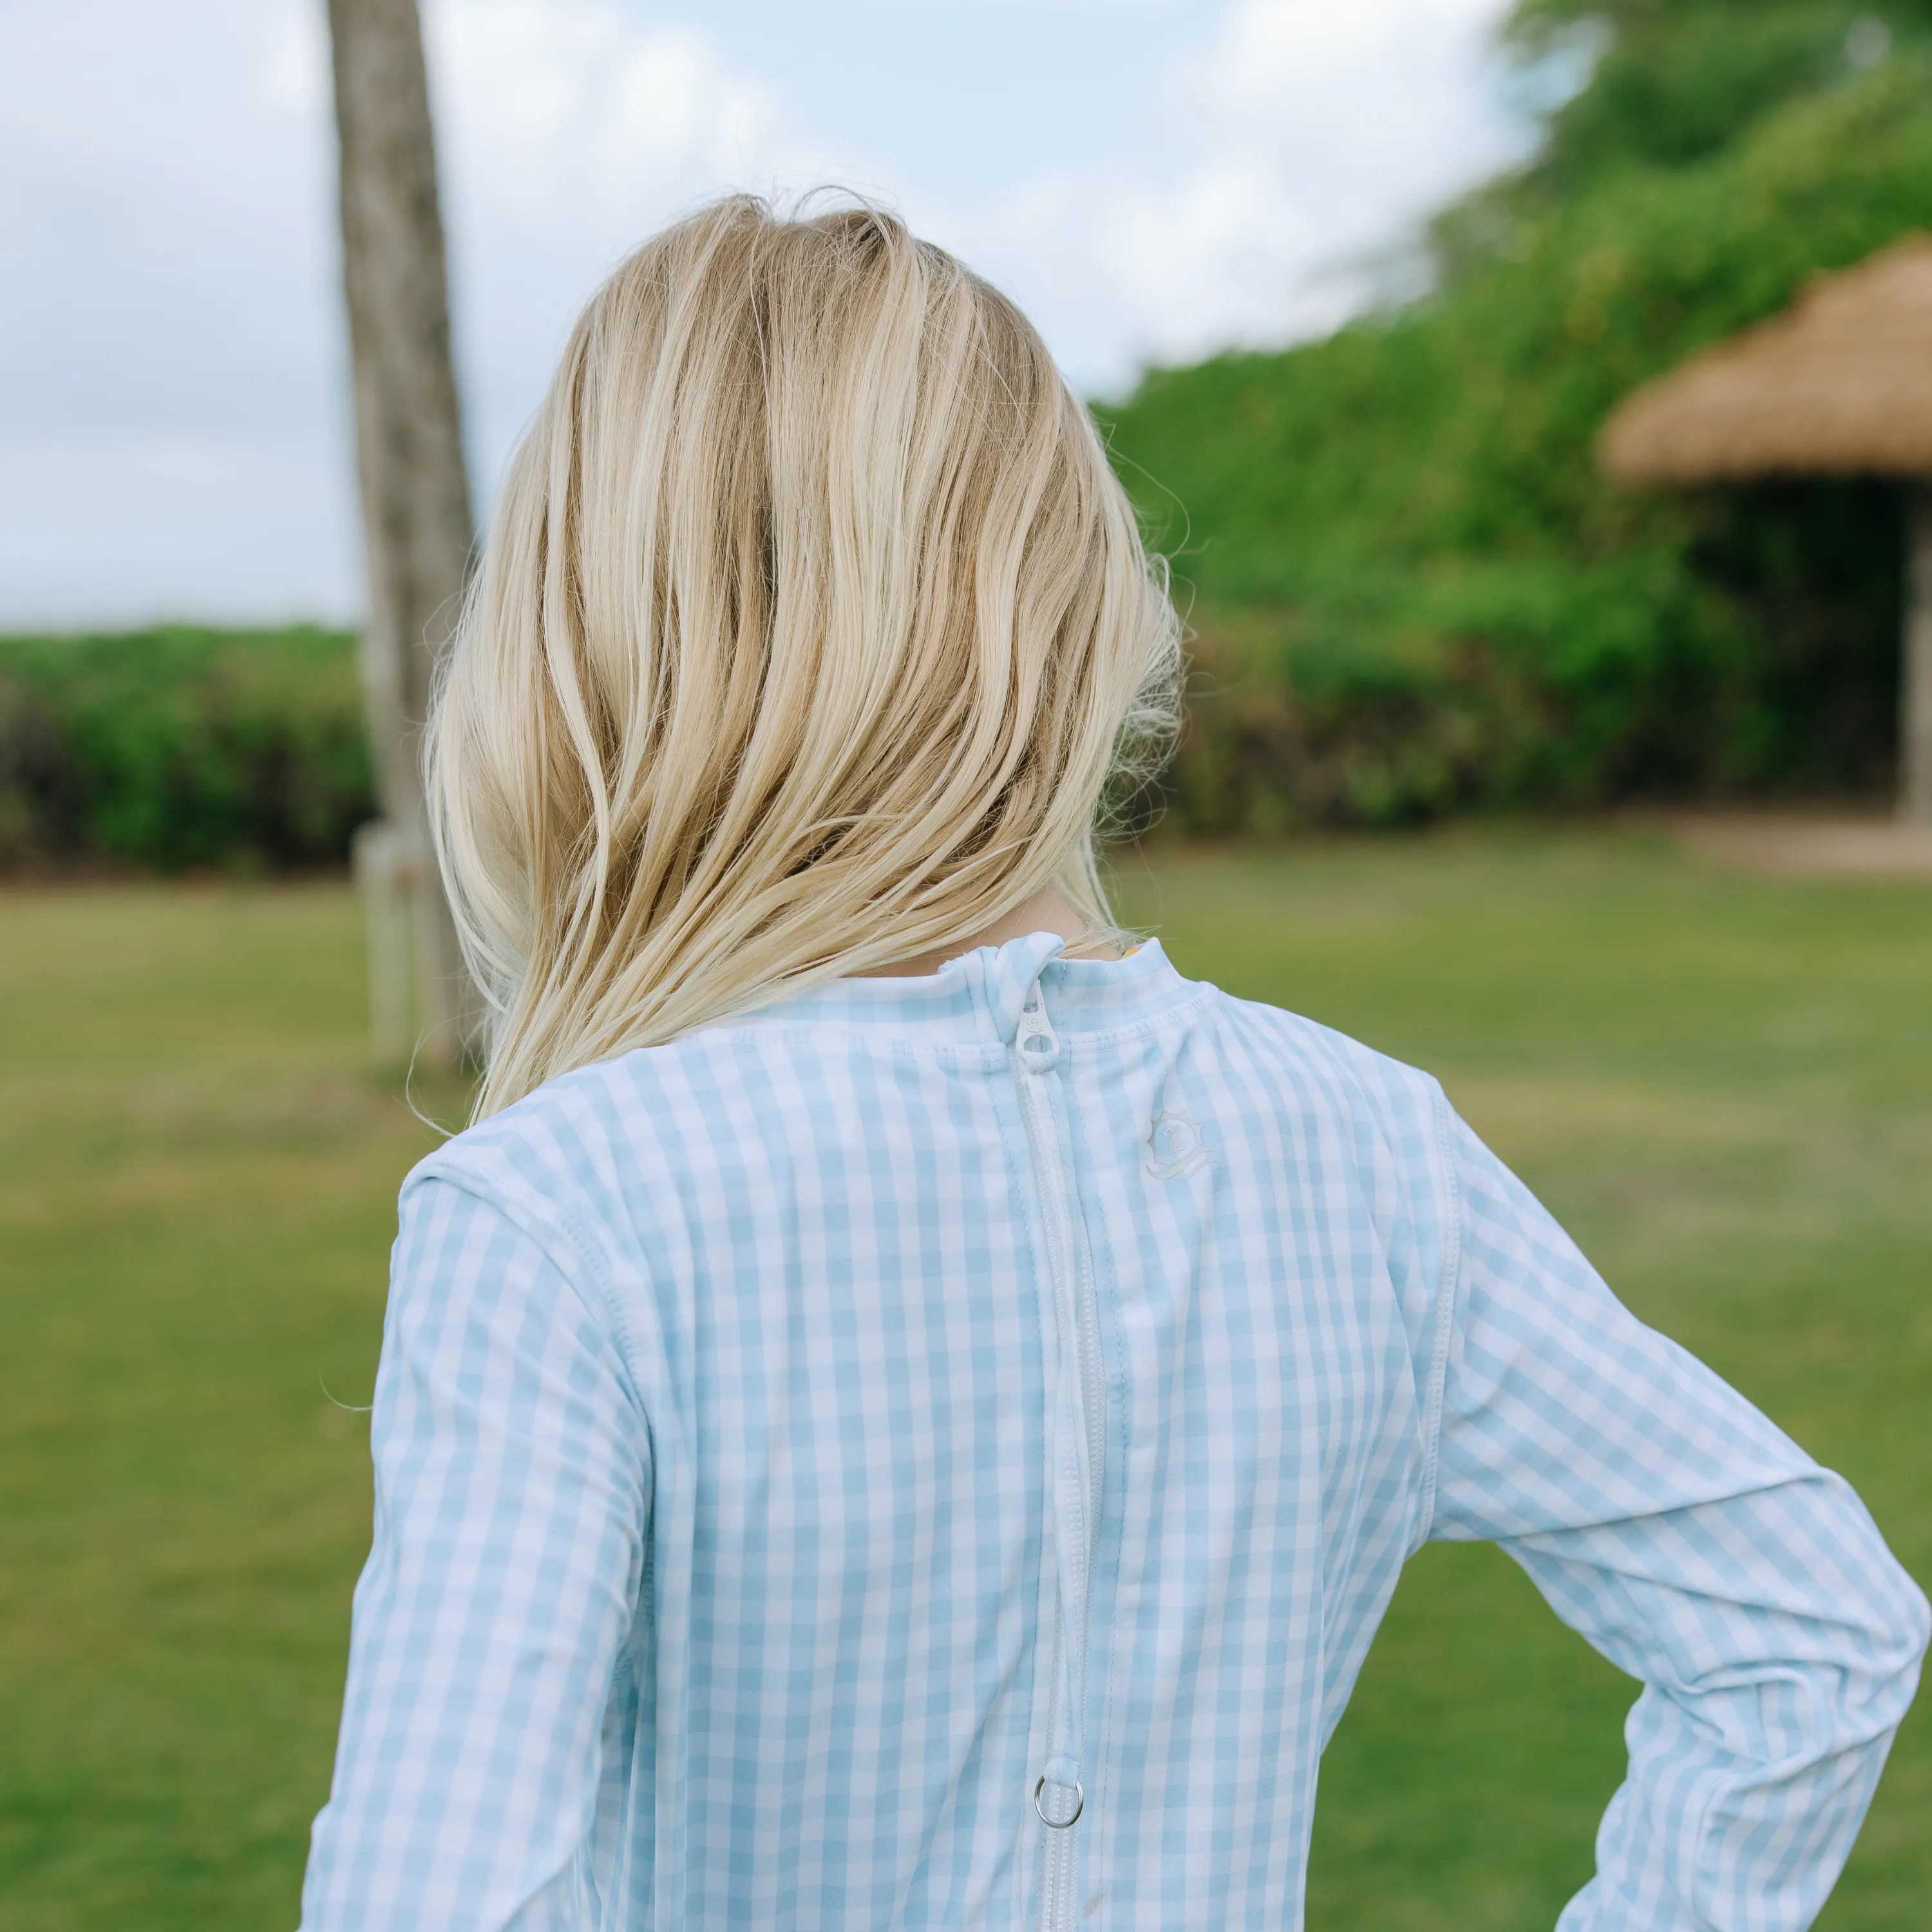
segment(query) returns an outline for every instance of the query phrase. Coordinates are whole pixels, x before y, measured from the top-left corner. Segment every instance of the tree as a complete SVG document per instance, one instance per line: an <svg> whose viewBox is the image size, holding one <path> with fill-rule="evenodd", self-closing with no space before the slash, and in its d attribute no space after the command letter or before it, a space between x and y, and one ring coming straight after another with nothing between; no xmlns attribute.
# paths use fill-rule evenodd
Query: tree
<svg viewBox="0 0 1932 1932"><path fill-rule="evenodd" d="M361 835L356 856L370 915L372 1014L379 1054L400 1058L410 1046L412 981L418 1054L430 1064L453 1065L473 1039L475 1005L431 854L418 752L435 668L458 616L475 540L451 347L444 242L417 0L328 0L340 158L340 209L369 604L362 662L382 821Z"/></svg>

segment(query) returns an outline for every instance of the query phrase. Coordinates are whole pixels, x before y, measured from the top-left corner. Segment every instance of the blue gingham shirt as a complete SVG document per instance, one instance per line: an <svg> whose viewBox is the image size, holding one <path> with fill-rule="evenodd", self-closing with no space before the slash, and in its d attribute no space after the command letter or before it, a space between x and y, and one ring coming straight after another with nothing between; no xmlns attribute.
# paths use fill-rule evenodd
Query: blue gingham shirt
<svg viewBox="0 0 1932 1932"><path fill-rule="evenodd" d="M914 979L845 981L562 1078L446 1145L406 1185L374 1411L375 1541L357 1593L341 1744L304 1894L308 1932L1088 1925L1139 1931L1298 1926L1318 1765L1405 1559L1429 1538L1499 1542L1573 1628L1645 1687L1627 1725L1630 1761L1562 1932L1798 1932L1840 1869L1916 1679L1928 1610L1854 1496L1696 1360L1629 1316L1538 1204L1456 1119L1434 1082L1304 1020L1181 979L1152 944L1120 962L1068 961L1039 934ZM1075 1381L1069 1319L1090 1324L1092 1375Z"/></svg>

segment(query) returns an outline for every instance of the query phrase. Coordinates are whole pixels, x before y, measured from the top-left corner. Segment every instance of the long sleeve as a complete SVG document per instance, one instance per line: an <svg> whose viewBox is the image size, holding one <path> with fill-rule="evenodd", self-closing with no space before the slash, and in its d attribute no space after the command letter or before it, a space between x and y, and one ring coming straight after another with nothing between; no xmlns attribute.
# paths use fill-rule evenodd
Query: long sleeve
<svg viewBox="0 0 1932 1932"><path fill-rule="evenodd" d="M1598 1835L1598 1874L1562 1914L1559 1932L1802 1932L1820 1909L1845 1860L1915 1685L1928 1632L1926 1600L1890 1554L1857 1497L1696 1360L1630 1316L1523 1186L1452 1116L1450 1150L1461 1207L1455 1316L1444 1386L1432 1535L1496 1540L1526 1569L1558 1614L1610 1661L1646 1685L1626 1725L1630 1768Z"/></svg>
<svg viewBox="0 0 1932 1932"><path fill-rule="evenodd" d="M602 1718L635 1609L650 1482L647 1430L606 1327L543 1246L490 1203L449 1180L430 1178L406 1190L371 1425L376 1493L374 1546L355 1597L349 1677L332 1798L316 1821L304 1898L304 1932L539 1932L574 1922L584 1850L599 1798Z"/></svg>

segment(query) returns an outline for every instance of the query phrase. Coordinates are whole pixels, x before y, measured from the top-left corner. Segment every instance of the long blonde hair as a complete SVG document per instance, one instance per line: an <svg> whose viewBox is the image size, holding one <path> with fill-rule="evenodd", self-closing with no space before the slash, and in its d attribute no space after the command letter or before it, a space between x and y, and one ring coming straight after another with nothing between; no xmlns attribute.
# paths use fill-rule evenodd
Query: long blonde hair
<svg viewBox="0 0 1932 1932"><path fill-rule="evenodd" d="M950 256L866 206L790 220L735 196L660 232L618 267L578 320L550 389L512 459L429 727L429 783L436 848L466 954L490 1010L480 1118L565 1071L737 1014L814 982L880 966L970 935L1056 883L1095 933L1112 929L1095 862L1095 821L1122 773L1144 776L1172 727L1180 646L1170 602L1090 422L1019 311Z"/></svg>

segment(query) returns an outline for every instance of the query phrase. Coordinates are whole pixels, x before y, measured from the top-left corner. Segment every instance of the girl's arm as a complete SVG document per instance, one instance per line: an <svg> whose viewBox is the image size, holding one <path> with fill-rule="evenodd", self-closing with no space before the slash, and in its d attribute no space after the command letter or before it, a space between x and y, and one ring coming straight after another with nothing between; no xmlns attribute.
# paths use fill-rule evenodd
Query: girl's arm
<svg viewBox="0 0 1932 1932"><path fill-rule="evenodd" d="M1842 1868L1915 1685L1928 1638L1928 1605L1844 1480L1820 1467L1708 1368L1629 1315L1528 1192L1452 1116L1448 1125L1460 1207L1455 1322L1444 1390L1432 1535L1451 1540L1495 1539L1526 1570L1558 1614L1608 1659L1646 1685L1627 1724L1630 1769L1599 1830L1597 1876L1563 1913L1559 1932L1798 1932L1812 1922Z"/></svg>
<svg viewBox="0 0 1932 1932"><path fill-rule="evenodd" d="M590 1834L602 1773L601 1726L620 1650L633 1623L650 1484L645 1423L606 1328L544 1247L492 1204L450 1180L431 1178L406 1189L371 1427L376 1490L374 1546L355 1596L349 1677L332 1798L316 1821L304 1898L304 1932L528 1932L577 1923L578 1857Z"/></svg>

